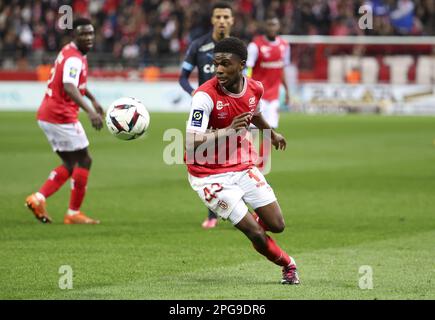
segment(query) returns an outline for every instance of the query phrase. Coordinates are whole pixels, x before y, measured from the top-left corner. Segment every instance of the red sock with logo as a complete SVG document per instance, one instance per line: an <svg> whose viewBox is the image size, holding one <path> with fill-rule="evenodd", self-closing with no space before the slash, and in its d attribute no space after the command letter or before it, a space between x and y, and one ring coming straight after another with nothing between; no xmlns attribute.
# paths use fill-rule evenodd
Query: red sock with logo
<svg viewBox="0 0 435 320"><path fill-rule="evenodd" d="M89 173L89 170L81 167L76 167L73 171L71 179L71 188L72 186L70 200L69 209L79 211L81 205L83 201L86 191L87 182Z"/></svg>
<svg viewBox="0 0 435 320"><path fill-rule="evenodd" d="M60 187L67 181L70 176L70 174L68 170L62 165L52 170L48 178L39 191L45 198L47 198L59 190Z"/></svg>
<svg viewBox="0 0 435 320"><path fill-rule="evenodd" d="M262 248L258 247L254 244L254 249L255 247L256 251L263 255L269 260L278 265L281 266L285 267L289 265L291 261L291 259L288 254L279 247L271 237L267 236L267 243L266 248Z"/></svg>

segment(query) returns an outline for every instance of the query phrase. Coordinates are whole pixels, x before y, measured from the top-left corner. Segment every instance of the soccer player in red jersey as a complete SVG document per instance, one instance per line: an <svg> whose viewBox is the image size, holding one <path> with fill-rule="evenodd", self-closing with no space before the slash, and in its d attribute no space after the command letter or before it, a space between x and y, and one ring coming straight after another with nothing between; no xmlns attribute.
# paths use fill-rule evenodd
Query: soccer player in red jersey
<svg viewBox="0 0 435 320"><path fill-rule="evenodd" d="M211 22L213 26L213 31L199 38L192 42L187 51L186 57L183 63L179 81L184 90L190 95L194 94L194 90L188 80L188 79L196 65L198 72L198 83L200 85L209 80L214 76L214 67L212 63L213 55L213 50L216 42L226 37L229 37L234 20L231 3L221 1L214 4L212 10ZM207 217L203 222L201 226L205 229L210 229L216 227L218 220L218 216L209 209Z"/></svg>
<svg viewBox="0 0 435 320"><path fill-rule="evenodd" d="M242 76L247 57L247 48L241 40L231 37L219 41L214 48L214 63L216 72L216 76L199 87L193 95L191 110L186 131L186 160L189 182L206 206L215 212L222 218L228 220L248 237L257 251L271 261L283 268L282 284L300 284L294 259L278 246L266 231L278 233L284 231L285 225L281 210L273 191L262 174L255 166L255 152L249 137L248 128L251 122L261 130L271 130L271 143L277 149L285 150L286 141L283 136L271 129L262 116L260 102L264 92L261 82ZM246 205L250 206L256 211L251 216Z"/></svg>
<svg viewBox="0 0 435 320"><path fill-rule="evenodd" d="M86 54L93 46L95 36L94 28L89 19L83 18L77 18L73 24L74 40L62 48L56 59L44 98L37 113L38 124L44 132L53 150L62 159L62 164L53 170L38 192L32 194L26 198L26 204L38 220L44 223L50 223L52 220L46 209L46 199L56 192L67 180L71 177L71 192L69 208L64 218L64 224L96 224L100 222L88 217L79 210L85 195L88 177L92 161L87 148L89 144L86 134L78 118L79 107L86 111L93 127L99 131L103 125L102 116L104 112L101 106L86 87L88 68ZM82 96L86 96L92 102L93 108L91 108Z"/></svg>
<svg viewBox="0 0 435 320"><path fill-rule="evenodd" d="M290 65L290 48L287 42L278 36L280 25L279 18L270 14L266 20L266 35L256 36L248 46L248 58L246 63L248 70L248 75L254 79L261 82L264 86L264 94L262 98L263 114L265 119L272 128L277 128L279 120L279 111L280 103L279 98L280 94L279 90L282 82L285 89L285 103L289 104L289 89L285 77L284 68ZM270 145L265 145L268 141L265 139L260 151L264 160L259 166L262 171L266 165L269 157Z"/></svg>

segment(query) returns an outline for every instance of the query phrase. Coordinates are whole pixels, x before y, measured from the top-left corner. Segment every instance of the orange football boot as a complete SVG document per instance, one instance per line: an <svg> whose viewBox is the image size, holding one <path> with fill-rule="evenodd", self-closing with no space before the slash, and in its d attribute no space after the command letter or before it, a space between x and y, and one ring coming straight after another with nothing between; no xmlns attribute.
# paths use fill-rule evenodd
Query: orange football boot
<svg viewBox="0 0 435 320"><path fill-rule="evenodd" d="M37 199L39 198L35 195L37 194L32 194L27 197L25 201L25 205L31 210L36 218L43 223L51 223L52 221L51 217L48 214L47 209L46 211L45 201L43 200Z"/></svg>
<svg viewBox="0 0 435 320"><path fill-rule="evenodd" d="M70 215L66 214L64 217L64 224L99 224L100 222L99 220L95 220L91 218L86 216L83 212L80 212L74 215Z"/></svg>

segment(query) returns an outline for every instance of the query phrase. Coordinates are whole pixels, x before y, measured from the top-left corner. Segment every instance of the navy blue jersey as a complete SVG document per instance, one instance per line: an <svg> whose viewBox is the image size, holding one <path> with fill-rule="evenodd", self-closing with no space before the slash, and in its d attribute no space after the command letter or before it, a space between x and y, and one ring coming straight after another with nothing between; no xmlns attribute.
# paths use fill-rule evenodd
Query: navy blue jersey
<svg viewBox="0 0 435 320"><path fill-rule="evenodd" d="M185 59L182 65L182 68L190 72L192 72L196 65L198 69L199 86L200 85L209 80L214 76L213 53L215 42L212 37L212 33L211 32L193 41L189 47L187 51Z"/></svg>

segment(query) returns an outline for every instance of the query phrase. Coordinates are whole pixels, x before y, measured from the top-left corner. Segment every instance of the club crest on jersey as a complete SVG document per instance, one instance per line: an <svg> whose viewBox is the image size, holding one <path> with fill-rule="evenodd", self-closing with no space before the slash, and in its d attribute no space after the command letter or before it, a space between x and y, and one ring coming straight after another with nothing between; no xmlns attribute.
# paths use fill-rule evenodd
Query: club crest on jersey
<svg viewBox="0 0 435 320"><path fill-rule="evenodd" d="M73 78L76 78L78 69L73 67L70 68L69 76Z"/></svg>
<svg viewBox="0 0 435 320"><path fill-rule="evenodd" d="M198 110L194 109L192 114L191 125L196 127L200 127L202 126L203 112L205 111L201 110Z"/></svg>
<svg viewBox="0 0 435 320"><path fill-rule="evenodd" d="M221 209L226 210L228 209L228 205L225 201L221 200L219 200L218 205Z"/></svg>
<svg viewBox="0 0 435 320"><path fill-rule="evenodd" d="M250 99L249 97L249 107L251 107L256 104L256 98L255 97L251 97Z"/></svg>
<svg viewBox="0 0 435 320"><path fill-rule="evenodd" d="M216 108L218 110L224 109L222 108L230 105L229 104L229 103L224 104L222 101L217 101Z"/></svg>

